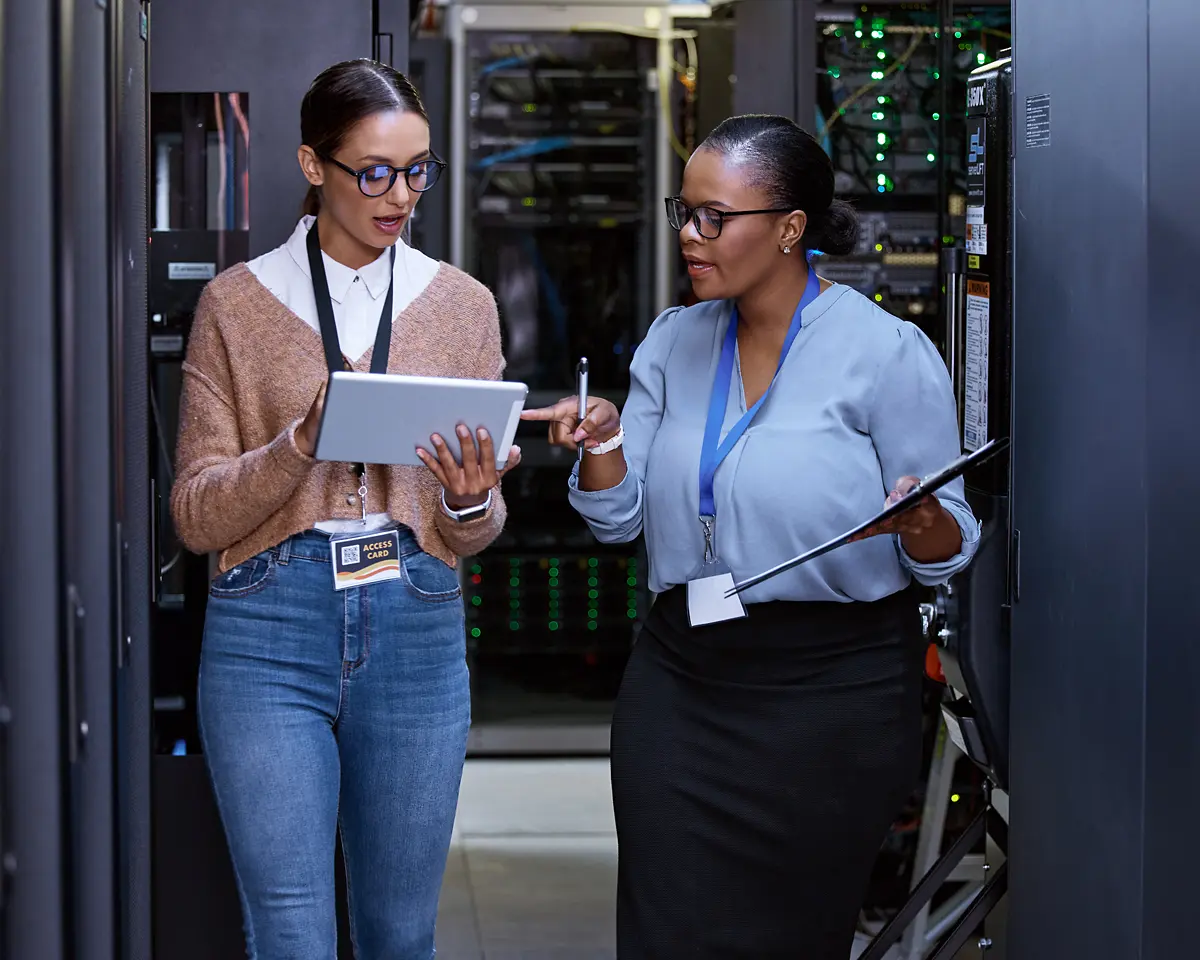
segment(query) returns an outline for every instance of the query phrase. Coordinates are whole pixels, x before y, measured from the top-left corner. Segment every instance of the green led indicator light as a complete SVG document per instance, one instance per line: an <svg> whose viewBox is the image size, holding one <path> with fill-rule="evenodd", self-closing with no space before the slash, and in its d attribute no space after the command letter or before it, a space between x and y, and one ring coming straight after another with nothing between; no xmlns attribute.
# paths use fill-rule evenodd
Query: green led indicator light
<svg viewBox="0 0 1200 960"><path fill-rule="evenodd" d="M559 580L556 578L551 578L548 584L552 587L555 587L559 586Z"/></svg>
<svg viewBox="0 0 1200 960"><path fill-rule="evenodd" d="M636 610L629 610L626 616L630 619L637 619L637 614Z"/></svg>
<svg viewBox="0 0 1200 960"><path fill-rule="evenodd" d="M520 623L514 620L510 622L509 626L511 631L518 631L520 628Z"/></svg>
<svg viewBox="0 0 1200 960"><path fill-rule="evenodd" d="M877 121L881 121L885 119L885 113L882 111L874 111L872 114L872 119Z"/></svg>
<svg viewBox="0 0 1200 960"><path fill-rule="evenodd" d="M482 571L482 567L478 564L474 564L471 569L472 574L480 574Z"/></svg>
<svg viewBox="0 0 1200 960"><path fill-rule="evenodd" d="M886 59L886 52L881 50L877 52L877 59L882 60Z"/></svg>
<svg viewBox="0 0 1200 960"><path fill-rule="evenodd" d="M881 153L877 153L875 157L877 161L881 162L885 160L885 154Z"/></svg>
<svg viewBox="0 0 1200 960"><path fill-rule="evenodd" d="M962 32L956 30L954 35L956 39L961 39L962 37Z"/></svg>
<svg viewBox="0 0 1200 960"><path fill-rule="evenodd" d="M936 155L931 152L927 154L927 160L930 162L936 162Z"/></svg>
<svg viewBox="0 0 1200 960"><path fill-rule="evenodd" d="M472 605L477 607L482 604L482 598L477 595L472 597L471 601Z"/></svg>
<svg viewBox="0 0 1200 960"><path fill-rule="evenodd" d="M594 600L598 598L599 594L600 593L594 589L589 591L589 599Z"/></svg>
<svg viewBox="0 0 1200 960"><path fill-rule="evenodd" d="M518 587L520 583L519 578L510 578L510 587Z"/></svg>
<svg viewBox="0 0 1200 960"><path fill-rule="evenodd" d="M557 600L560 596L560 591L551 589L549 592L549 595L552 600Z"/></svg>
<svg viewBox="0 0 1200 960"><path fill-rule="evenodd" d="M548 572L550 577L559 577L559 570L557 566L552 566Z"/></svg>
<svg viewBox="0 0 1200 960"><path fill-rule="evenodd" d="M480 628L476 627L471 630L471 636L474 638L479 638L482 632Z"/></svg>
<svg viewBox="0 0 1200 960"><path fill-rule="evenodd" d="M587 626L589 630L594 630L598 629L598 624L595 622L589 622Z"/></svg>
<svg viewBox="0 0 1200 960"><path fill-rule="evenodd" d="M596 568L598 565L598 558L590 558L588 561L588 566L591 568Z"/></svg>
<svg viewBox="0 0 1200 960"><path fill-rule="evenodd" d="M598 586L598 578L594 577L590 577L588 580L588 587L594 587Z"/></svg>
<svg viewBox="0 0 1200 960"><path fill-rule="evenodd" d="M519 610L521 605L519 600L510 600L510 609L514 610Z"/></svg>
<svg viewBox="0 0 1200 960"><path fill-rule="evenodd" d="M884 71L875 70L877 71L872 71L871 75L872 79L877 80L882 80L884 77Z"/></svg>
<svg viewBox="0 0 1200 960"><path fill-rule="evenodd" d="M598 611L593 609L588 611L588 618L595 620L598 616Z"/></svg>
<svg viewBox="0 0 1200 960"><path fill-rule="evenodd" d="M940 120L940 113L936 112L932 114L932 119L936 121Z"/></svg>
<svg viewBox="0 0 1200 960"><path fill-rule="evenodd" d="M559 628L559 623L556 621L551 621L548 626L551 631L557 631Z"/></svg>

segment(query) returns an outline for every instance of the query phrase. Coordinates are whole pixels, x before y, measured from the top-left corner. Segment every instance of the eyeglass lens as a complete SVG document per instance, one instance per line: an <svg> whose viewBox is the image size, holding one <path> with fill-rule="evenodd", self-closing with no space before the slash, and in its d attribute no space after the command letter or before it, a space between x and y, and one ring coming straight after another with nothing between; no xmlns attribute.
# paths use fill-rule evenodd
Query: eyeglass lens
<svg viewBox="0 0 1200 960"><path fill-rule="evenodd" d="M360 172L358 177L360 188L365 195L374 197L383 195L391 189L399 173L403 172L409 188L415 192L426 192L438 181L441 171L441 164L432 160L419 162L401 171L387 165L376 165Z"/></svg>
<svg viewBox="0 0 1200 960"><path fill-rule="evenodd" d="M720 211L709 207L690 208L680 200L671 197L666 203L668 220L673 229L681 231L689 220L693 223L700 235L707 239L716 239L720 234L722 226L722 216Z"/></svg>

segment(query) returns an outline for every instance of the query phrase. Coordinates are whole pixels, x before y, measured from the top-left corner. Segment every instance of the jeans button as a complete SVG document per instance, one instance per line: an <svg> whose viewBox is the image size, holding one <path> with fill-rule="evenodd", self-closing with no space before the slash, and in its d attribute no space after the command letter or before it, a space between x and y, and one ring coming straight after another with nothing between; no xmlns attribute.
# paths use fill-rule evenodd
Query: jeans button
<svg viewBox="0 0 1200 960"><path fill-rule="evenodd" d="M346 494L346 501L348 505L353 505L355 502L355 496L352 494Z"/></svg>

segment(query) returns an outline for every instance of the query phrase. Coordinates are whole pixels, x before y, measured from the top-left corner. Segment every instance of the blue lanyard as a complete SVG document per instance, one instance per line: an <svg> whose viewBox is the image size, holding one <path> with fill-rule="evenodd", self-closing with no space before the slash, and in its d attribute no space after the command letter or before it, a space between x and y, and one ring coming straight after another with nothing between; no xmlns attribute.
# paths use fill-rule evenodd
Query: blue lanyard
<svg viewBox="0 0 1200 960"><path fill-rule="evenodd" d="M736 305L733 309L714 380L701 452L699 478L700 502L700 517L710 519L715 517L714 484L716 470L740 439L771 392L790 349L801 328L803 310L815 300L820 292L820 283L814 270L810 267L805 292L793 315L781 353L778 366L770 384L762 396L730 430L723 441L718 446L718 440L725 417L735 360L738 316ZM712 528L706 523L706 530Z"/></svg>

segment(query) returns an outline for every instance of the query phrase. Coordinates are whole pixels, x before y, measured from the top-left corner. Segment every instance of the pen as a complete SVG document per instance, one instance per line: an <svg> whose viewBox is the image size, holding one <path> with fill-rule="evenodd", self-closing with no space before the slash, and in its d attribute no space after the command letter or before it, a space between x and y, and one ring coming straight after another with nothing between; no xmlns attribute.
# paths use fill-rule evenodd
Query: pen
<svg viewBox="0 0 1200 960"><path fill-rule="evenodd" d="M582 357L577 366L577 385L579 406L578 407L578 417L581 424L587 417L588 386L588 358ZM578 447L578 457L581 462L584 452L584 442L579 442Z"/></svg>

